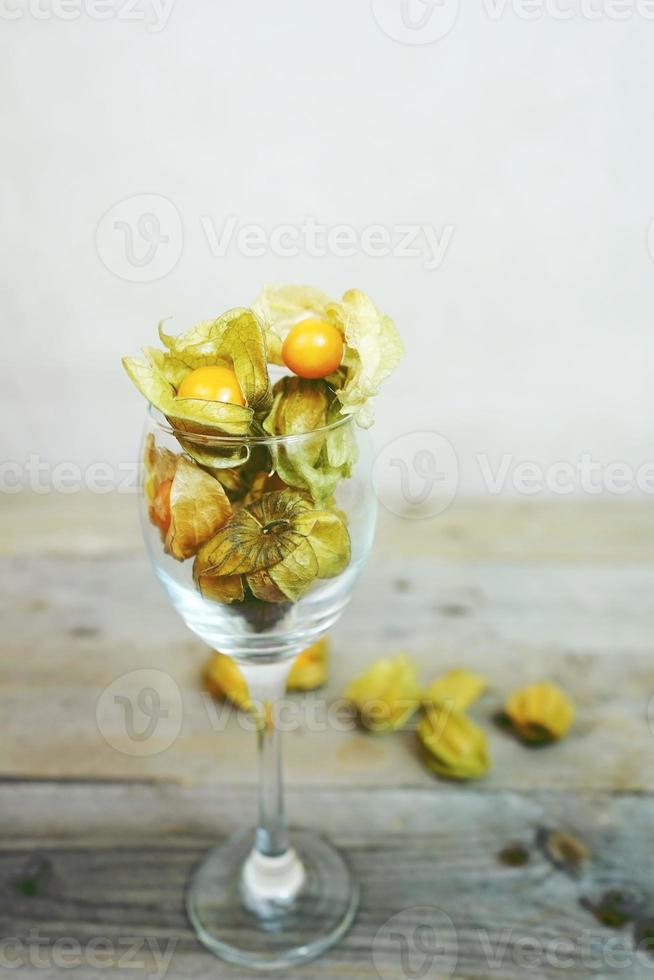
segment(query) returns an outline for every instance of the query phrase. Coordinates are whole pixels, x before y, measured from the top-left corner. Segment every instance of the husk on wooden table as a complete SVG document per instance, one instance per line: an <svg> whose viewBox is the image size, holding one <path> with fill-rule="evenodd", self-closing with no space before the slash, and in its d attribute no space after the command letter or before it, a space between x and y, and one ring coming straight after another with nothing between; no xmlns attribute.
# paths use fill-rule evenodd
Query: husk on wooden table
<svg viewBox="0 0 654 980"><path fill-rule="evenodd" d="M487 676L491 688L471 713L489 732L494 768L480 783L459 785L439 781L423 766L412 731L377 737L325 722L314 695L294 696L299 724L284 737L290 820L323 830L347 850L362 885L362 906L354 927L342 943L321 960L294 971L296 977L408 977L397 934L406 936L413 970L425 959L411 946L425 906L445 914L443 971L425 974L464 977L651 976L654 960L636 949L632 925L616 930L601 924L587 907L612 889L634 896L642 921L654 915L651 836L654 817L653 693L654 515L646 503L591 502L459 503L435 519L415 520L382 514L374 556L334 636L329 686L318 696L333 704L354 674L376 658L403 650L415 658L425 683L452 666L466 666ZM41 976L71 973L52 943L66 936L83 950L75 977L136 976L125 957L131 940L143 975L234 977L252 975L215 960L196 941L183 913L183 889L191 868L210 843L253 819L255 804L254 739L235 715L217 713L200 689L199 675L208 653L171 610L145 559L132 496L16 495L2 500L2 630L0 635L2 936L16 941L5 952L33 966L30 929L43 939ZM139 756L120 750L97 722L98 698L118 677L140 669L166 673L180 694L179 732L162 752ZM557 681L574 699L579 715L569 738L541 751L524 748L494 725L493 716L513 688L543 678ZM541 845L546 830L562 830L583 841L591 855L578 874L555 866ZM525 848L528 863L510 867L497 854L513 843ZM106 938L105 961L98 966L88 948L97 937Z"/></svg>

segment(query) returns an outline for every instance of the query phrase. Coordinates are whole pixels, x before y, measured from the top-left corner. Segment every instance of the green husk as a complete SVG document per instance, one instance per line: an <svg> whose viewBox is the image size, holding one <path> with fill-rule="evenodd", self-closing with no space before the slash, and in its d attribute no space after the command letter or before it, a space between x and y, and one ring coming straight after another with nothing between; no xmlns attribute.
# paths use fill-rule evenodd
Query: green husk
<svg viewBox="0 0 654 980"><path fill-rule="evenodd" d="M198 554L193 573L204 595L223 601L234 601L230 596L239 590L232 583L225 589L218 580L243 577L255 598L270 602L296 602L308 589L316 578L331 577L340 573L349 562L350 552L349 534L341 517L336 513L316 510L306 495L288 489L265 493L253 503L239 508L228 523L217 532Z"/></svg>
<svg viewBox="0 0 654 980"><path fill-rule="evenodd" d="M340 480L350 476L352 466L356 459L356 443L351 432L347 435L339 430L349 430L348 424L330 432L320 431L337 417L340 407L330 386L322 379L311 380L294 377L284 377L274 385L271 411L263 422L264 430L274 436L302 436L296 440L271 448L274 465L280 477L287 485L308 491L318 506L331 498Z"/></svg>

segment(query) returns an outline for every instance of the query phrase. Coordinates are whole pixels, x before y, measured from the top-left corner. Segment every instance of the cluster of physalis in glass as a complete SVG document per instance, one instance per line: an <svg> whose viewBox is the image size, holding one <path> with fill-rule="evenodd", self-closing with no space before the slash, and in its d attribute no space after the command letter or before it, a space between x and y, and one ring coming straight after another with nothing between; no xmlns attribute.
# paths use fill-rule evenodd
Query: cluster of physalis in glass
<svg viewBox="0 0 654 980"><path fill-rule="evenodd" d="M315 288L290 286L266 287L251 308L235 308L212 320L201 321L181 336L169 336L160 325L159 336L165 349L146 348L144 360L124 358L125 370L148 401L166 417L180 446L180 453L158 446L150 434L145 448L145 486L151 522L159 529L165 551L180 562L192 558L194 580L203 597L225 603L252 601L283 603L298 601L315 580L337 576L350 562L350 543L346 515L336 508L334 496L339 481L350 476L357 452L348 416L364 427L372 423L370 400L404 353L393 321L379 312L366 293L351 289L337 302ZM268 365L277 365L290 371L272 385ZM290 441L264 441L270 436L302 436ZM238 436L248 437L246 460ZM229 442L212 437L235 437L232 449Z"/></svg>

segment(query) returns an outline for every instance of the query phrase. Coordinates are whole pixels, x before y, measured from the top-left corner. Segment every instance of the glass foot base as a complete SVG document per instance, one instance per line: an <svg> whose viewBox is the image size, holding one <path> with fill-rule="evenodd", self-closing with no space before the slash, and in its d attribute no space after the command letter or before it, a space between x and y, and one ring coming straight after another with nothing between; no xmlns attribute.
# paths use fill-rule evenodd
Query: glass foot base
<svg viewBox="0 0 654 980"><path fill-rule="evenodd" d="M197 868L191 880L186 901L189 918L203 944L217 956L234 963L267 970L284 967L315 958L333 945L345 934L352 922L358 905L358 888L343 857L320 835L307 831L290 830L289 841L304 866L304 879L297 896L285 903L265 902L257 913L244 905L243 867L251 852L254 840L254 830L234 835L209 852Z"/></svg>

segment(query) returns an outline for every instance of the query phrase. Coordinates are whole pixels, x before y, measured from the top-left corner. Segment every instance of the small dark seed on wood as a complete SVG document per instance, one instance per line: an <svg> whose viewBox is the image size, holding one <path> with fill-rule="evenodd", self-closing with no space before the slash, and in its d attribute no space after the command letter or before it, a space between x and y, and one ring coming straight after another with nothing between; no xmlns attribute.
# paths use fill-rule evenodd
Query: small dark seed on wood
<svg viewBox="0 0 654 980"><path fill-rule="evenodd" d="M12 880L13 889L22 896L31 898L37 896L43 891L43 887L51 874L51 861L45 856L37 854L29 858L23 871Z"/></svg>
<svg viewBox="0 0 654 980"><path fill-rule="evenodd" d="M470 610L467 606L460 604L453 603L451 604L446 604L438 607L438 610L443 616L451 618L458 618L466 616Z"/></svg>
<svg viewBox="0 0 654 980"><path fill-rule="evenodd" d="M69 636L76 638L89 638L97 636L100 632L98 628L80 625L82 626L73 626L69 631Z"/></svg>
<svg viewBox="0 0 654 980"><path fill-rule="evenodd" d="M634 925L634 940L638 949L646 952L649 956L654 957L654 914L647 917L638 919Z"/></svg>
<svg viewBox="0 0 654 980"><path fill-rule="evenodd" d="M580 904L591 912L600 923L609 928L620 929L635 918L642 903L635 894L616 889L612 889L603 893L597 903L585 897L580 898Z"/></svg>
<svg viewBox="0 0 654 980"><path fill-rule="evenodd" d="M528 849L524 845L517 843L508 845L497 854L499 862L509 867L519 867L523 866L529 862L530 856Z"/></svg>
<svg viewBox="0 0 654 980"><path fill-rule="evenodd" d="M537 842L550 862L557 868L576 874L591 855L585 843L571 834L561 831L550 831L541 827L537 833Z"/></svg>

